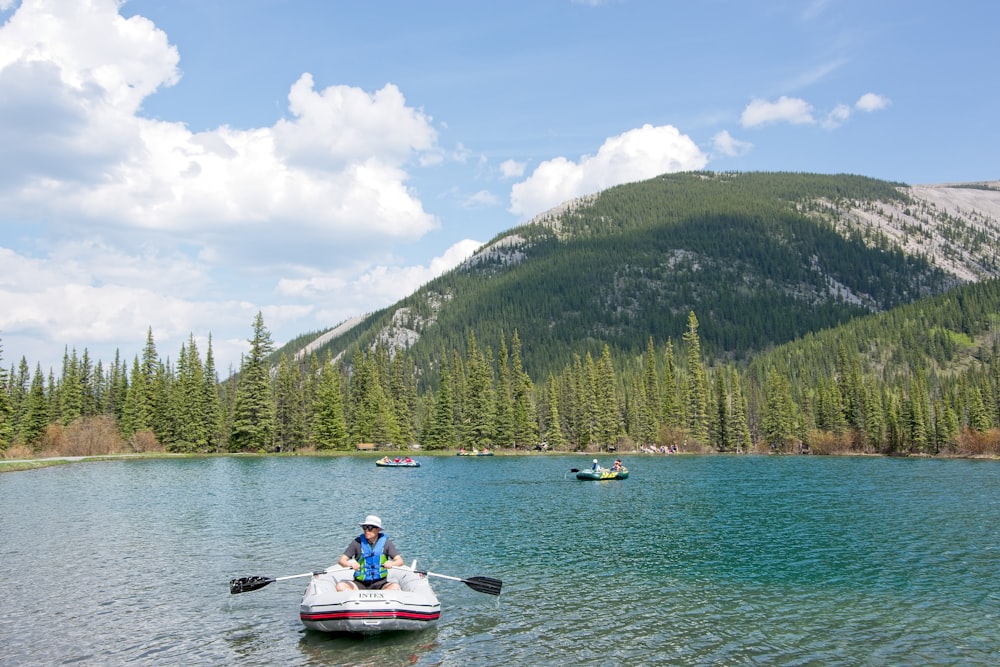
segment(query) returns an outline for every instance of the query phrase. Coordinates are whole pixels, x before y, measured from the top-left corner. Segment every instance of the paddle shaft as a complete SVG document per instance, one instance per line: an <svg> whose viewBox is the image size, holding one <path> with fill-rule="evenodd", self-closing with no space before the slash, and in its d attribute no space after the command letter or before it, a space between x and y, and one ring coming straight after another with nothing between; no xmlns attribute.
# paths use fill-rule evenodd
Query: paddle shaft
<svg viewBox="0 0 1000 667"><path fill-rule="evenodd" d="M230 580L230 590L231 594L235 594L257 590L275 582L318 575L338 571L348 570L352 568L335 567L331 567L324 570L320 570L301 574L284 576L275 578L258 576L244 577Z"/></svg>
<svg viewBox="0 0 1000 667"><path fill-rule="evenodd" d="M298 578L302 578L315 575L318 572L310 572L308 573L299 574L295 575L291 575L280 577L274 578L274 582Z"/></svg>
<svg viewBox="0 0 1000 667"><path fill-rule="evenodd" d="M502 581L498 579L487 577L474 577L467 579L446 575L436 573L424 570L418 570L406 567L398 568L427 576L431 576L461 582L478 592L494 595L499 595L502 587Z"/></svg>

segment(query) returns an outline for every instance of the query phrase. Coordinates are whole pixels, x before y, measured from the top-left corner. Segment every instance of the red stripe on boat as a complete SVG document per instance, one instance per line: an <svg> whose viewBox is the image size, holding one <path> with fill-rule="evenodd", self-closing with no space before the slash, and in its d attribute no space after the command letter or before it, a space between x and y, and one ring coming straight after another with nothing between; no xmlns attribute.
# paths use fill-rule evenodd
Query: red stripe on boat
<svg viewBox="0 0 1000 667"><path fill-rule="evenodd" d="M440 612L385 611L374 612L370 611L331 611L333 612L300 613L301 621L316 621L343 620L360 618L365 619L405 619L425 621L436 620L440 618Z"/></svg>

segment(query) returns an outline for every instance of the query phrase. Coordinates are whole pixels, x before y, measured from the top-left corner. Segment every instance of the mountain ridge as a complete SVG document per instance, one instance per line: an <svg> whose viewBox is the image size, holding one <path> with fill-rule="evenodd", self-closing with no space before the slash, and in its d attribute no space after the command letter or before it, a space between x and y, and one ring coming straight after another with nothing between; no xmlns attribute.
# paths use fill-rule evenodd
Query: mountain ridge
<svg viewBox="0 0 1000 667"><path fill-rule="evenodd" d="M714 353L739 356L856 317L1000 275L995 249L1000 246L1000 180L911 186L849 175L731 173L694 172L667 175L570 200L496 236L456 268L396 303L312 342L310 350L342 354L352 345L414 348L437 327L455 329L437 336L433 346L460 341L470 329L496 331L529 330L533 347L565 344L564 338L576 334L589 350L610 341L621 351L635 353L635 337L621 333L633 324L650 330L637 338L674 331L691 310L698 313ZM771 322L760 321L769 333L747 342L738 298L758 301L763 312L792 314L789 332L780 334ZM578 261L590 261L603 278L593 283L593 294L579 294L571 283L589 279L580 266L558 264L567 251ZM518 312L517 298L538 306L535 313ZM557 264L565 270L567 285L551 274ZM608 252L620 252L621 262L604 262ZM712 319L725 325L731 331L713 331ZM537 315L551 318L544 327L532 321ZM871 271L866 282L854 274ZM541 372L546 364L526 362ZM554 290L552 295L531 294L540 290ZM489 310L477 313L476 300Z"/></svg>

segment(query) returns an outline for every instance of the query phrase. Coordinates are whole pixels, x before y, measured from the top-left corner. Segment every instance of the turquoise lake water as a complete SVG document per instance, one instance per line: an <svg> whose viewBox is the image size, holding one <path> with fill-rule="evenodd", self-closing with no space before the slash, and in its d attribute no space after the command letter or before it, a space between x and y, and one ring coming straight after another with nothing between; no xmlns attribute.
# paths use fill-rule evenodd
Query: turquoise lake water
<svg viewBox="0 0 1000 667"><path fill-rule="evenodd" d="M692 456L624 457L631 474L625 481L580 482L568 471L590 464L586 456L419 457L419 469L377 468L373 458L222 458L85 462L0 476L0 665L929 665L996 665L1000 658L1000 462L864 458ZM450 577L490 576L505 581L500 598L478 593L459 582L432 580L443 607L440 625L427 631L362 638L307 633L297 617L305 579L278 582L254 592L229 595L228 579L248 575L286 576L332 565L368 513L378 514L406 560Z"/></svg>

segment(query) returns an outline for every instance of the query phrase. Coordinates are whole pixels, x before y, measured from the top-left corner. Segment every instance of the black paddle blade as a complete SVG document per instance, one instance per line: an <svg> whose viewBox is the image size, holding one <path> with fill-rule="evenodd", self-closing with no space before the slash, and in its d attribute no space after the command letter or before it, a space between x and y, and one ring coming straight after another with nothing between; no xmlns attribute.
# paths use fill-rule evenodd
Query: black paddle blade
<svg viewBox="0 0 1000 667"><path fill-rule="evenodd" d="M494 578L477 576L466 579L462 579L463 582L475 591L491 595L500 595L502 586L502 581Z"/></svg>
<svg viewBox="0 0 1000 667"><path fill-rule="evenodd" d="M240 578L230 580L230 594L237 594L256 590L264 587L277 580L273 578L260 576L252 576Z"/></svg>

